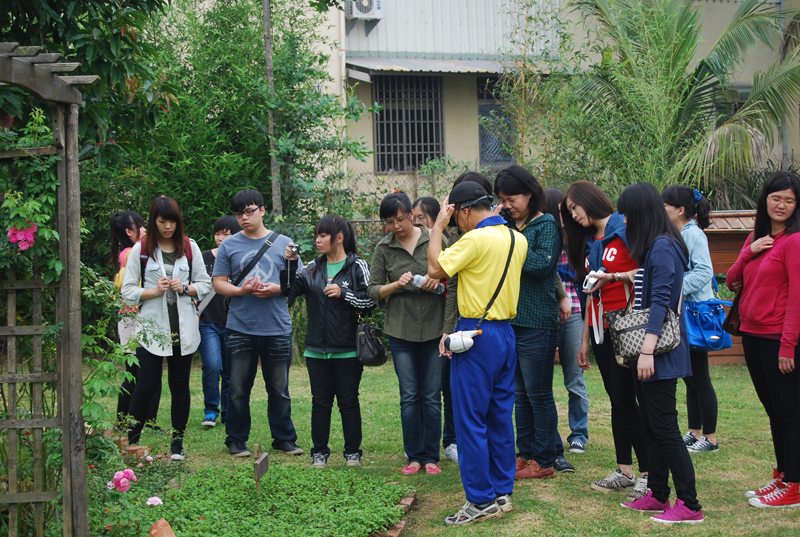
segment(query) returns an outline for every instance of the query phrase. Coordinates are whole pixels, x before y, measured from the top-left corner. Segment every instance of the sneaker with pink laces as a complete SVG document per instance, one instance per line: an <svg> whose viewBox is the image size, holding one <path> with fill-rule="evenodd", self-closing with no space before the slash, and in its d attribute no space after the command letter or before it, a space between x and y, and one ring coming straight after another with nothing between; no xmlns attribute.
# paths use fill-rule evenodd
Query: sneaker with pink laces
<svg viewBox="0 0 800 537"><path fill-rule="evenodd" d="M777 489L783 489L785 486L783 482L784 473L779 473L777 469L773 469L773 479L763 487L759 489L751 491L746 491L745 497L749 498L765 496L772 493Z"/></svg>
<svg viewBox="0 0 800 537"><path fill-rule="evenodd" d="M796 507L800 506L800 488L797 483L784 483L784 488L777 488L772 492L764 496L749 498L749 505L759 508L773 508Z"/></svg>
<svg viewBox="0 0 800 537"><path fill-rule="evenodd" d="M664 513L651 516L651 520L664 524L688 523L691 524L702 523L705 521L701 510L697 511L693 511L686 506L682 500L678 499L673 507L667 509Z"/></svg>
<svg viewBox="0 0 800 537"><path fill-rule="evenodd" d="M621 503L620 505L627 508L641 512L658 513L662 513L666 510L670 509L670 505L668 500L665 502L659 502L653 495L652 491L648 490L645 496L632 502Z"/></svg>

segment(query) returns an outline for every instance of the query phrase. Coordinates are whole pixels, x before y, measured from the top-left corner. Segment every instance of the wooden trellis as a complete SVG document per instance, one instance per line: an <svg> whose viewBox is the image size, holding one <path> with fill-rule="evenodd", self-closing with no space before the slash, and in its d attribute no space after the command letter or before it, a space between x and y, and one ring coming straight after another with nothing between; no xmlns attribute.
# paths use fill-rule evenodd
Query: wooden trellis
<svg viewBox="0 0 800 537"><path fill-rule="evenodd" d="M0 389L4 393L8 407L8 418L0 421L0 434L7 435L9 449L7 492L0 491L0 504L7 504L10 537L19 535L18 505L34 504L34 536L44 536L44 505L55 500L63 504L63 536L89 536L84 426L81 410L82 394L80 247L80 187L78 167L78 110L83 96L74 86L96 82L97 76L59 76L77 69L80 64L60 62L61 54L42 53L40 47L20 46L16 43L0 43L0 84L16 86L50 103L53 137L53 146L0 152L0 161L37 155L58 155L57 228L60 237L59 256L64 268L59 283L50 285L56 290L55 324L59 324L56 359L56 373L42 372L42 338L52 324L42 319L42 290L46 286L35 268L32 275L2 275L7 297L7 324L0 327L0 337L6 338L7 356L0 358ZM54 428L62 429L63 455L61 490L47 490L44 481L43 430ZM32 439L33 490L20 491L18 481L19 435L29 431ZM43 416L43 384L56 382L58 407L54 419ZM17 325L17 306L29 296L32 301L32 325ZM19 394L30 394L30 418L19 419ZM18 339L32 337L30 360L21 360Z"/></svg>

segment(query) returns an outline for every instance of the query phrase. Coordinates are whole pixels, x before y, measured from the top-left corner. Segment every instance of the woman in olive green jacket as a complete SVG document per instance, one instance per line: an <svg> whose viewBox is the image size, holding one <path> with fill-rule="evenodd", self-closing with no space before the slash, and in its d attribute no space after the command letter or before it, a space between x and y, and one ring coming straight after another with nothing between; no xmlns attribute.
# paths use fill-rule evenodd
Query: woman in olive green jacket
<svg viewBox="0 0 800 537"><path fill-rule="evenodd" d="M441 377L444 358L439 355L439 343L443 330L445 302L439 280L427 277L427 255L429 236L427 228L413 224L411 201L405 193L391 193L383 199L380 206L380 216L384 224L391 232L377 244L373 259L368 289L369 297L387 311L384 331L388 336L395 369L399 382L404 450L410 462L401 470L405 474L415 474L424 467L427 473L433 475L440 473L439 460L439 444L441 432ZM423 276L419 286L412 284L413 276Z"/></svg>

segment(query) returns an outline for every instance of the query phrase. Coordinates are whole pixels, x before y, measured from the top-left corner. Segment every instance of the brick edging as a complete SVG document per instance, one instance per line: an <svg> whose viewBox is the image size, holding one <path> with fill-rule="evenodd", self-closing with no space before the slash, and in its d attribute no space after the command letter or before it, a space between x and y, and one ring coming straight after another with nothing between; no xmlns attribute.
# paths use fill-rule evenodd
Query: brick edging
<svg viewBox="0 0 800 537"><path fill-rule="evenodd" d="M406 521L405 522L405 516L392 527L383 533L376 534L372 537L401 537L404 533ZM407 494L403 499L401 499L398 505L404 510L404 515L407 515L416 499L416 491L410 488ZM399 482L389 483L392 484L400 484Z"/></svg>

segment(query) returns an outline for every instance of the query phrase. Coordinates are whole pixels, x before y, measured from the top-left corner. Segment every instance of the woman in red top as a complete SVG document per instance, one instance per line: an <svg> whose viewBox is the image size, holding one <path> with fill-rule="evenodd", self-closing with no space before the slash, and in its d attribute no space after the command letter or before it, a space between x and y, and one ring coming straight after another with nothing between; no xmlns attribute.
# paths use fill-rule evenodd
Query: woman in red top
<svg viewBox="0 0 800 537"><path fill-rule="evenodd" d="M587 272L603 268L607 275L602 290L588 296L582 306L584 325L577 361L583 370L590 368L588 359L590 344L611 403L612 429L618 468L607 477L592 483L592 489L600 491L631 490L628 497L631 502L645 496L647 490L648 458L643 426L640 419L631 372L617 365L613 343L606 333L603 312L626 307L626 292L633 291L632 276L639 267L628 251L624 216L615 212L607 196L592 182L579 181L572 184L564 195L561 208L570 265L577 270L576 285L580 288ZM640 475L638 481L633 473L632 447L638 459Z"/></svg>
<svg viewBox="0 0 800 537"><path fill-rule="evenodd" d="M800 332L800 235L800 212L797 208L797 201L800 196L800 179L794 173L782 171L772 175L765 184L759 197L754 229L727 275L729 288L741 293L739 307L743 347L747 366L757 394L769 418L777 464L771 481L761 489L745 492L751 506L764 508L800 506L800 448L800 374L795 367L800 354L798 339Z"/></svg>

